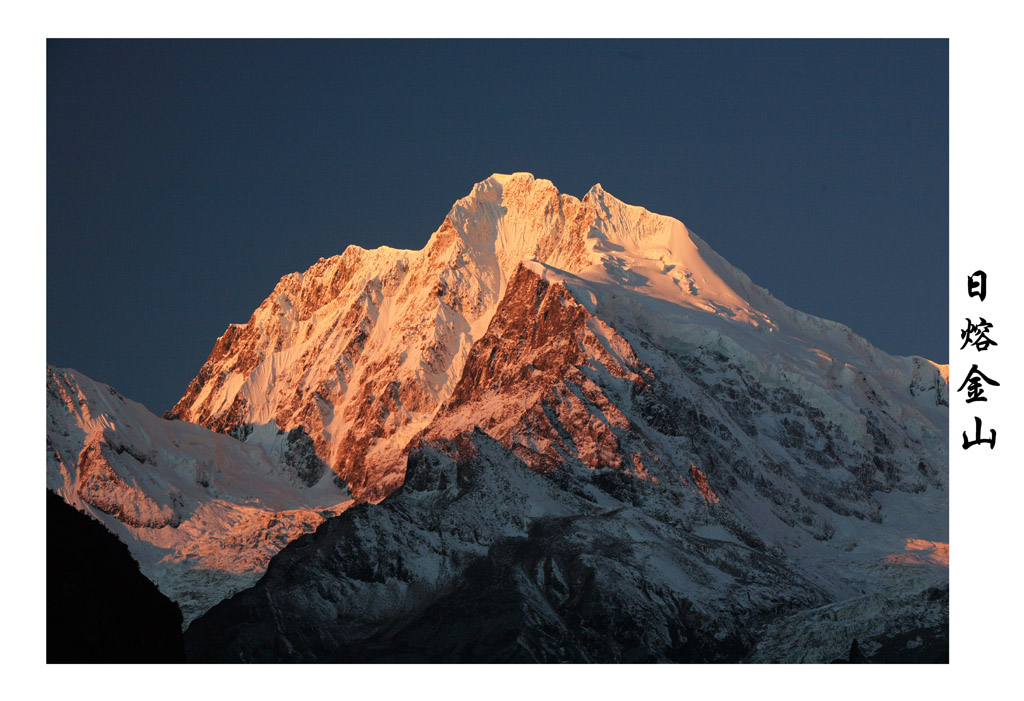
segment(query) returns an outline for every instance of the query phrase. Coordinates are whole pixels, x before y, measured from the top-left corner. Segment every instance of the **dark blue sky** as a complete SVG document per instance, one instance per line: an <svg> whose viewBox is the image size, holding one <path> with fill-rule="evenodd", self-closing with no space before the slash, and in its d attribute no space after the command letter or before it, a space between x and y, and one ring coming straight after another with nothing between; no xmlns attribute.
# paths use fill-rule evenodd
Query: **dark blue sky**
<svg viewBox="0 0 1024 701"><path fill-rule="evenodd" d="M948 41L185 41L50 41L47 50L47 363L73 367L162 413L178 399L229 322L245 322L281 276L343 251L348 244L421 248L455 201L492 172L528 171L553 181L561 191L581 197L596 181L624 201L679 218L731 262L792 307L844 323L885 351L947 362L948 178Z"/></svg>

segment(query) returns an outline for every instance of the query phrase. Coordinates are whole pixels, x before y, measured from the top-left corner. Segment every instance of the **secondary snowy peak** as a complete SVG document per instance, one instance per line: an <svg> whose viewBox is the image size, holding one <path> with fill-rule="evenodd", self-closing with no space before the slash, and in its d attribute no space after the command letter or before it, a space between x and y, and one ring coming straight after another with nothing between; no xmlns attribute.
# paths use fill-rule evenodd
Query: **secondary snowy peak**
<svg viewBox="0 0 1024 701"><path fill-rule="evenodd" d="M287 430L301 428L311 437L319 456L348 483L356 500L378 500L402 483L408 442L426 427L456 388L473 344L484 336L515 270L522 262L552 282L558 282L593 315L614 327L632 327L665 345L691 348L712 347L745 356L748 367L777 375L784 372L826 394L835 383L850 382L883 366L894 389L916 381L921 391L944 391L922 359L893 359L877 351L845 327L791 310L730 265L678 220L623 203L596 184L582 199L559 193L550 181L518 173L491 175L455 204L421 251L348 247L342 255L319 261L307 271L285 276L245 324L230 326L169 416L199 423L222 433L271 425Z"/></svg>
<svg viewBox="0 0 1024 701"><path fill-rule="evenodd" d="M190 423L165 421L151 414L144 406L123 397L115 390L72 370L47 367L47 488L81 511L90 514L128 545L142 572L181 607L186 624L220 600L252 584L262 574L271 557L293 539L316 528L327 517L346 509L352 500L313 451L311 439L300 431L265 430L251 433L243 442Z"/></svg>

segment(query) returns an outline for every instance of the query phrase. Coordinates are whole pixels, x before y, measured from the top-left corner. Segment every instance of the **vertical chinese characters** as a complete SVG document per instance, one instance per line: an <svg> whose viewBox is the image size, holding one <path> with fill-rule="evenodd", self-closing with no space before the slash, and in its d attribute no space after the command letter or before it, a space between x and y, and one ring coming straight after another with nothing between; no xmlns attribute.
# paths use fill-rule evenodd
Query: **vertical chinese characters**
<svg viewBox="0 0 1024 701"><path fill-rule="evenodd" d="M994 324L980 316L976 324L971 318L966 318L967 326L959 333L963 342L961 352L971 346L978 352L984 352L999 344L989 336ZM978 364L974 363L956 392L966 391L965 402L969 404L976 402L988 402L985 385L999 387L999 382L984 374L979 368ZM976 297L983 303L987 294L987 274L983 271L979 270L967 277L967 291L969 297ZM990 438L982 438L982 419L975 415L974 440L969 440L967 431L963 432L963 450L986 442L992 450L996 443L996 429L989 429Z"/></svg>

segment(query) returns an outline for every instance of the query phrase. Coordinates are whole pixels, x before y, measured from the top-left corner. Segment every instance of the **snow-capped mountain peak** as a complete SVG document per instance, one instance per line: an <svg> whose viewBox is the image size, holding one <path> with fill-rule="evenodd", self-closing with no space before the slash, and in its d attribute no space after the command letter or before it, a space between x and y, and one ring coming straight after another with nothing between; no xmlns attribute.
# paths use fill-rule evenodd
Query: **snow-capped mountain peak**
<svg viewBox="0 0 1024 701"><path fill-rule="evenodd" d="M948 368L918 357L891 357L843 325L791 309L732 266L679 220L624 203L596 184L580 200L527 173L493 174L456 202L421 251L348 246L343 253L283 277L245 325L231 323L173 411L161 422L107 388L69 371L49 371L48 485L81 509L92 511L128 542L144 571L182 604L188 620L260 574L274 553L333 514L345 512L277 560L256 588L217 608L231 621L237 606L262 633L221 640L222 624L199 625L195 644L206 656L259 659L265 634L287 640L288 654L304 660L360 653L359 636L406 628L406 617L433 632L450 591L495 591L496 617L531 609L529 656L557 659L570 638L578 659L622 659L622 648L592 648L583 610L643 611L641 631L662 631L646 649L653 659L716 659L763 643L757 654L773 659L800 657L806 649L789 650L790 626L809 610L824 660L849 650L848 630L835 624L837 611L879 640L894 635L883 606L886 586L904 596L899 629L939 626L948 546ZM600 639L633 641L634 628L615 625ZM751 632L749 620L775 620L774 633ZM380 506L350 509L345 484L356 502L388 500ZM292 586L295 570L322 587ZM573 586L602 581L580 600ZM578 534L594 539L580 549Z"/></svg>
<svg viewBox="0 0 1024 701"><path fill-rule="evenodd" d="M755 372L770 374L791 373L826 396L832 384L874 372L880 362L895 386L907 386L922 364L884 355L844 326L791 310L723 259L679 220L621 202L597 183L582 199L560 193L551 182L526 173L492 174L456 203L421 251L348 247L342 255L316 262L308 271L286 275L246 325L231 325L170 415L226 432L245 424L304 428L312 437L320 456L350 485L356 498L377 500L402 483L405 448L452 395L473 344L486 333L514 271L525 261L550 281L560 281L587 310L613 325L625 323L679 347L726 346Z"/></svg>

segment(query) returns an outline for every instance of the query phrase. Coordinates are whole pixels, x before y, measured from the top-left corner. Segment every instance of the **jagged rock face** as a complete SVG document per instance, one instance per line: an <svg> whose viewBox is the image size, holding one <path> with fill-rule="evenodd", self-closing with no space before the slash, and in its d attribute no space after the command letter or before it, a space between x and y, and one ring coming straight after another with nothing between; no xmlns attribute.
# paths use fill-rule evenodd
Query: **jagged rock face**
<svg viewBox="0 0 1024 701"><path fill-rule="evenodd" d="M348 483L357 499L379 499L400 484L405 465L402 451L411 436L425 425L457 381L470 346L486 326L502 294L508 276L521 259L537 256L576 271L587 261L584 236L594 218L592 210L575 198L560 195L551 183L523 175L485 180L454 207L422 251L402 251L386 248L368 251L350 245L343 255L320 261L304 273L285 276L246 325L231 325L170 415L225 433L244 423L274 423L287 430L301 426L312 437L319 455Z"/></svg>
<svg viewBox="0 0 1024 701"><path fill-rule="evenodd" d="M521 265L517 270L486 334L474 345L455 390L425 434L428 439L445 438L458 434L464 427L476 425L504 443L536 470L554 469L572 458L588 468L609 467L621 468L624 464L614 427L629 431L629 422L603 390L583 373L584 363L591 362L600 372L637 383L642 380L628 365L636 360L626 344L618 346L627 358L613 358L589 328L588 323L600 323L574 300L563 284L553 285ZM597 420L589 407L603 417Z"/></svg>
<svg viewBox="0 0 1024 701"><path fill-rule="evenodd" d="M550 182L524 174L495 176L478 184L470 195L457 203L422 251L402 251L385 248L369 251L350 246L343 255L320 261L304 273L286 276L245 325L232 325L217 342L210 357L169 416L201 424L224 433L244 423L271 423L288 430L300 425L310 434L322 458L349 484L356 499L378 500L401 483L406 445L426 425L457 383L471 345L483 334L516 266L524 259L538 259L571 273L595 265L608 266L622 274L619 238L651 236L668 240L686 230L678 222L617 202L597 186L581 200L559 193Z"/></svg>

